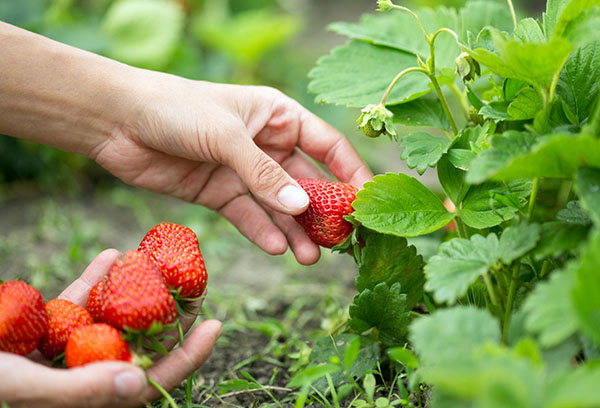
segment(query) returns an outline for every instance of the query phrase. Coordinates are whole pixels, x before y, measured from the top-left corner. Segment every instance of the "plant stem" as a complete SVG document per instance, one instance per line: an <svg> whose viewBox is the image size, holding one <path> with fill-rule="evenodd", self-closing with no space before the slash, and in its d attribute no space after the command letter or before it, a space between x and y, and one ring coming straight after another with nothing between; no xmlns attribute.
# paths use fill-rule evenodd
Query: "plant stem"
<svg viewBox="0 0 600 408"><path fill-rule="evenodd" d="M459 237L460 238L469 239L465 224L464 223L460 217L456 217L454 220L456 224L457 228L457 233Z"/></svg>
<svg viewBox="0 0 600 408"><path fill-rule="evenodd" d="M494 288L491 280L488 273L487 272L483 274L483 278L491 301L494 306L498 306L498 302Z"/></svg>
<svg viewBox="0 0 600 408"><path fill-rule="evenodd" d="M440 100L441 104L450 124L454 135L458 134L458 129L455 122L452 114L450 110L445 97L438 82L436 76L435 78L435 73L431 73L429 76L432 83Z"/></svg>
<svg viewBox="0 0 600 408"><path fill-rule="evenodd" d="M422 68L418 67L411 67L402 71L398 74L396 76L391 82L388 86L382 98L380 103L381 105L385 105L387 99L393 88L399 79L403 77L405 75L411 72L421 72L427 75L428 75L428 72Z"/></svg>
<svg viewBox="0 0 600 408"><path fill-rule="evenodd" d="M535 204L535 201L537 197L539 186L539 181L540 181L539 177L535 177L533 180L532 193L531 191L527 215L529 221L532 217Z"/></svg>
<svg viewBox="0 0 600 408"><path fill-rule="evenodd" d="M520 265L518 262L514 267L512 275L512 279L509 287L509 291L506 303L505 310L502 335L503 343L506 344L506 336L512 312L513 305L516 292L517 282Z"/></svg>
<svg viewBox="0 0 600 408"><path fill-rule="evenodd" d="M516 30L518 26L515 10L513 5L512 0L507 0L507 1L509 8L513 21L514 29Z"/></svg>
<svg viewBox="0 0 600 408"><path fill-rule="evenodd" d="M413 11L405 7L393 4L394 8L408 13L414 18L426 39L428 38L428 35L418 17Z"/></svg>
<svg viewBox="0 0 600 408"><path fill-rule="evenodd" d="M459 101L460 103L466 118L469 118L469 107L466 95L459 90L454 83L450 83L452 84L446 84L455 95Z"/></svg>
<svg viewBox="0 0 600 408"><path fill-rule="evenodd" d="M172 408L179 408L178 406L172 397L166 390L150 377L148 376L147 375L147 379L150 384L157 389L162 396L166 399L171 407Z"/></svg>

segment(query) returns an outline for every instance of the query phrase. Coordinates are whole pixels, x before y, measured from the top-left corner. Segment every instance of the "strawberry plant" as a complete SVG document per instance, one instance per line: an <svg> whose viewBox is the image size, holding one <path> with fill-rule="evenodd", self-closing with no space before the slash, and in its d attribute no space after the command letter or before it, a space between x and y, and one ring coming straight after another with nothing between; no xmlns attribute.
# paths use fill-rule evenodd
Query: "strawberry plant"
<svg viewBox="0 0 600 408"><path fill-rule="evenodd" d="M411 10L388 0L379 0L379 13L364 15L358 23L335 23L332 30L351 39L320 59L310 76L309 90L317 95L316 101L362 109L357 124L368 137L386 136L398 144L400 159L420 174L436 169L441 191L432 191L417 178L393 173L378 175L358 192L346 220L357 227L345 242L333 248L345 253L350 249L358 266L355 297L350 306L346 325L313 347L308 366L297 372L289 385L300 387L299 408L310 398L327 406L340 406L340 401L350 394L350 406L515 407L600 407L600 165L600 0L549 0L541 18L517 18L511 1L473 0L460 9L442 7Z"/></svg>

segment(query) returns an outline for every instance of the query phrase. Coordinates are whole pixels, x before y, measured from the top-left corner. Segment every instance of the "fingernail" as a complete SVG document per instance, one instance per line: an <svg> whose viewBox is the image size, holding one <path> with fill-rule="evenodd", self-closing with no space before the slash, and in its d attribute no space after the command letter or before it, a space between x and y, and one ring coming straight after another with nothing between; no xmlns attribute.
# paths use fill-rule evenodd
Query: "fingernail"
<svg viewBox="0 0 600 408"><path fill-rule="evenodd" d="M285 185L278 193L278 201L285 207L291 210L301 209L308 205L309 201L308 195L306 193L303 189L294 185Z"/></svg>
<svg viewBox="0 0 600 408"><path fill-rule="evenodd" d="M130 398L140 394L145 386L145 379L140 377L140 375L130 371L126 371L120 373L115 376L114 381L116 393L120 398Z"/></svg>

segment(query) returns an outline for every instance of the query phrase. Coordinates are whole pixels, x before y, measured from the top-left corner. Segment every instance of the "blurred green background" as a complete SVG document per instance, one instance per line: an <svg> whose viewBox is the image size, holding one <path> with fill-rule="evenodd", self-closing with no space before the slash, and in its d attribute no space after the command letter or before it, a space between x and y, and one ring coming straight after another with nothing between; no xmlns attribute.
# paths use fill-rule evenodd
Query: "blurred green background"
<svg viewBox="0 0 600 408"><path fill-rule="evenodd" d="M51 38L140 67L168 72L189 78L232 83L269 85L280 89L341 130L350 138L375 173L405 170L399 159L399 150L390 146L391 142L382 138L376 140L368 139L356 130L357 111L342 107L318 106L307 92L307 74L318 58L346 39L327 31L326 26L333 21L357 21L363 12L375 12L376 0L0 0L0 19ZM210 276L213 300L242 286L246 294L253 293L257 304L263 304L269 287L281 297L281 287L303 294L311 276L316 279L315 292L327 290L326 282L336 281L351 290L355 270L349 259L324 253L322 262L310 268L299 266L289 253L281 257L270 257L257 250L225 221L208 210L126 186L86 158L0 135L0 279L25 278L42 290L47 298L54 296L84 268L100 250L111 246L123 251L136 247L146 231L161 221L179 222L193 228L199 236ZM399 3L412 6L460 6L462 0L425 0ZM540 16L543 1L523 1L516 6ZM436 176L427 172L424 179L431 180ZM261 279L257 286L257 271Z"/></svg>

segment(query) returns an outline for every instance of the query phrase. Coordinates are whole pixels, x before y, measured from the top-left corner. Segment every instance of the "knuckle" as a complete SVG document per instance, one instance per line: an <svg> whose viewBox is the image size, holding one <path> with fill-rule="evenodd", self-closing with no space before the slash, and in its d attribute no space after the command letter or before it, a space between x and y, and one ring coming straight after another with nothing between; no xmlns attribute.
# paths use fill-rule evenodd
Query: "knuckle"
<svg viewBox="0 0 600 408"><path fill-rule="evenodd" d="M275 161L271 160L264 158L266 159L259 160L255 165L253 171L252 176L255 182L255 187L260 190L268 190L274 187L278 184L280 177L280 167Z"/></svg>

